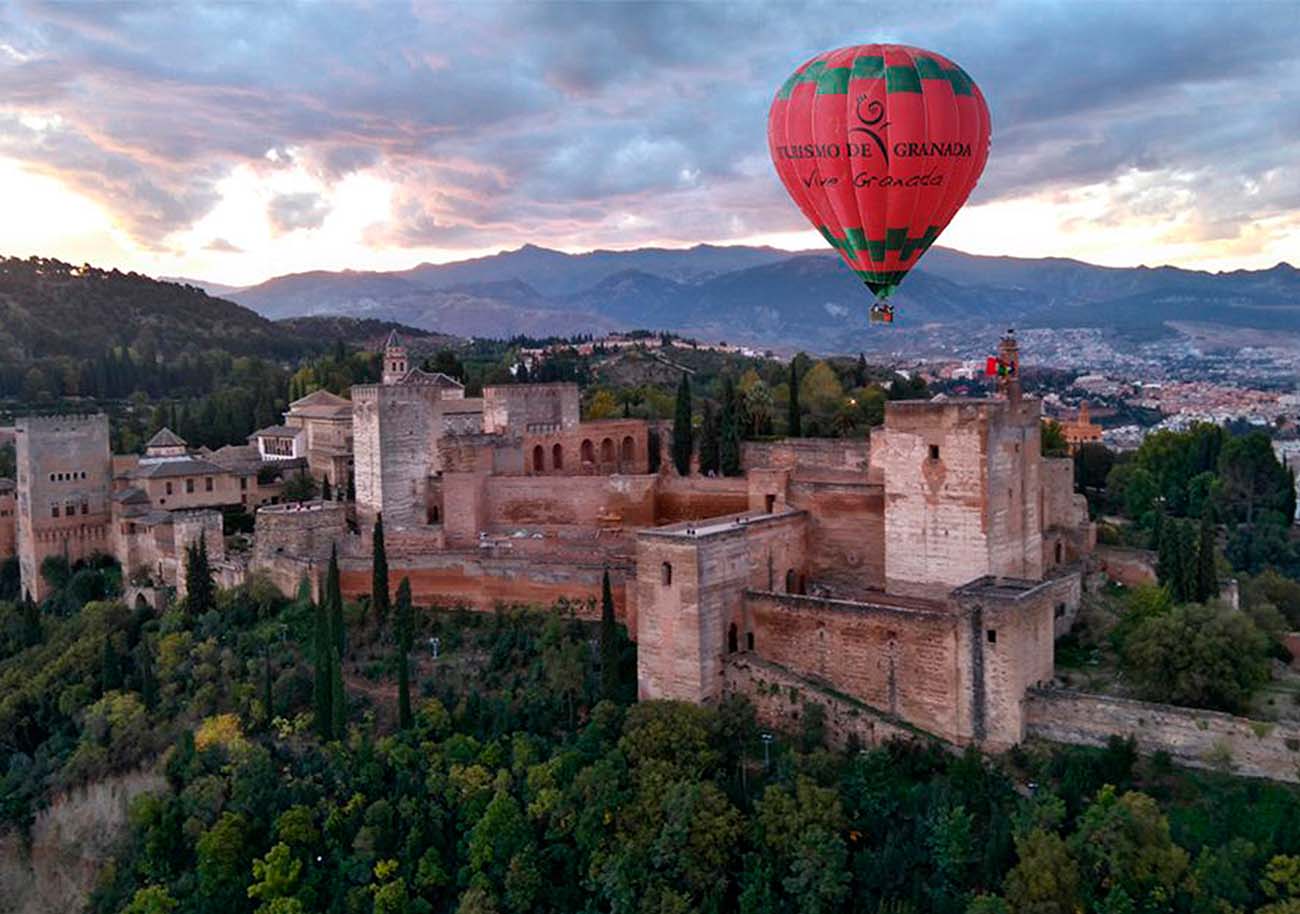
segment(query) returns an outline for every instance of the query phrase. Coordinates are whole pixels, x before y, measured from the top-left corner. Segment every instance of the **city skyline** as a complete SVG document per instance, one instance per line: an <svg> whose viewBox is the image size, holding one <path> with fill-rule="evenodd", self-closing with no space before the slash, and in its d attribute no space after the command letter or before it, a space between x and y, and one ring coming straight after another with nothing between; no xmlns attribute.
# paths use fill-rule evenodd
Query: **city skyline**
<svg viewBox="0 0 1300 914"><path fill-rule="evenodd" d="M786 198L768 160L763 123L771 94L792 68L819 50L873 39L932 47L959 62L984 87L993 115L993 149L983 181L939 243L974 253L1072 257L1105 265L1171 264L1200 269L1262 268L1300 256L1300 177L1292 164L1300 150L1299 12L1278 4L1210 6L1055 4L926 7L857 28L841 6L659 4L409 5L283 7L213 4L186 7L22 2L0 13L0 192L23 217L0 224L0 250L241 285L308 269L396 269L481 255L532 243L564 250L749 243L808 250L821 244Z"/></svg>

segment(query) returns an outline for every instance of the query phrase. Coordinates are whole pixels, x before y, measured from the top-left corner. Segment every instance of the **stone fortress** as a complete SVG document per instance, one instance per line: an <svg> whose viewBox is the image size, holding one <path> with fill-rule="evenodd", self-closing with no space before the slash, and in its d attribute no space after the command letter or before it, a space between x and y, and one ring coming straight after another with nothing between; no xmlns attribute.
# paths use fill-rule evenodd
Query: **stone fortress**
<svg viewBox="0 0 1300 914"><path fill-rule="evenodd" d="M202 533L223 585L260 572L291 593L305 577L315 587L334 548L339 550L344 593L356 598L369 593L372 522L382 514L392 586L409 577L417 603L479 607L570 599L581 615L597 614L602 576L609 569L618 613L637 642L640 696L712 703L736 691L751 696L764 721L790 720L811 700L824 705L832 738L870 742L919 730L955 745L1011 746L1026 735L1026 695L1053 678L1053 638L1068 628L1080 600L1083 565L1095 542L1084 501L1074 494L1072 461L1041 457L1039 401L1021 396L1016 370L994 398L890 402L883 426L862 439L802 439L744 443L740 478L679 477L666 457L669 431L644 420L581 421L576 384L490 386L471 399L455 379L411 367L396 335L387 342L381 383L353 387L350 400L319 391L291 404L283 424L255 432L246 445L196 453L166 430L151 440L143 458L110 456L105 417L43 417L18 421L16 493L0 484L0 551L9 504L24 588L41 597L40 562L49 555L113 554L141 587L183 586L182 550ZM341 492L350 471L356 500L278 504L287 471L308 471ZM251 548L227 549L218 508L236 505L257 510ZM1015 340L1008 337L1001 356L1018 370Z"/></svg>

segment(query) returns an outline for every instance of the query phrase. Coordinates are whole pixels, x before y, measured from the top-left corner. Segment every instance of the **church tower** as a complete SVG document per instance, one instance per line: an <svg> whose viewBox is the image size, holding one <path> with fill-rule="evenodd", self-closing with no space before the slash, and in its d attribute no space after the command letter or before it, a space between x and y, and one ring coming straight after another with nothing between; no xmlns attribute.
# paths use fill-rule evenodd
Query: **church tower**
<svg viewBox="0 0 1300 914"><path fill-rule="evenodd" d="M1015 337L1013 329L1009 329L1000 342L998 361L1001 368L998 378L998 389L1010 402L1017 403L1021 400L1021 388L1018 343Z"/></svg>
<svg viewBox="0 0 1300 914"><path fill-rule="evenodd" d="M401 343L397 333L394 329L390 334L385 345L382 378L382 385L391 385L399 382L408 372L409 368L406 348Z"/></svg>

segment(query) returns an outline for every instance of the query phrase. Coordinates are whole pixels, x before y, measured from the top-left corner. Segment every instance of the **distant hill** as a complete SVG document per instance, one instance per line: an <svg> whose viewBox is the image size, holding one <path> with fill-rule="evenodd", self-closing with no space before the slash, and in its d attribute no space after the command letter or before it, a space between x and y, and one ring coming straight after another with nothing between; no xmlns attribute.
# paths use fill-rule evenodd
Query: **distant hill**
<svg viewBox="0 0 1300 914"><path fill-rule="evenodd" d="M792 253L771 248L701 246L680 250L657 248L570 254L526 244L515 251L448 264L426 264L397 273L316 272L279 277L230 294L236 300L273 319L300 314L338 314L387 320L461 336L546 335L634 328L660 329L767 346L854 350L861 348L869 295L831 251ZM1168 267L1109 268L1063 258L986 257L935 247L894 296L902 321L884 344L908 346L929 332L986 332L990 323L1032 327L1106 327L1140 336L1163 332L1178 322L1300 332L1300 271L1284 263L1268 270L1213 273Z"/></svg>
<svg viewBox="0 0 1300 914"><path fill-rule="evenodd" d="M374 351L381 349L391 332L396 331L408 349L421 352L462 345L465 341L459 338L390 321L334 315L288 318L275 322L297 336L328 341L341 340L350 345Z"/></svg>
<svg viewBox="0 0 1300 914"><path fill-rule="evenodd" d="M17 361L54 356L94 357L113 344L125 344L167 355L217 348L234 354L289 358L321 347L323 341L299 335L238 304L210 296L195 286L159 281L139 274L78 267L49 258L0 258L0 357Z"/></svg>

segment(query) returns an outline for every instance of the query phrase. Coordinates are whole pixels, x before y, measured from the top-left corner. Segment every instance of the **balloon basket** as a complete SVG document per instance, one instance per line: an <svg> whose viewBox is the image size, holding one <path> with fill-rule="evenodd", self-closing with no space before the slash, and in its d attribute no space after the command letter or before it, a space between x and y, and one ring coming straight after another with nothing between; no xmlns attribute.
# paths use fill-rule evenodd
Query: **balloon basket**
<svg viewBox="0 0 1300 914"><path fill-rule="evenodd" d="M869 316L869 323L873 325L892 325L894 322L894 313L892 308L876 306L870 309Z"/></svg>

